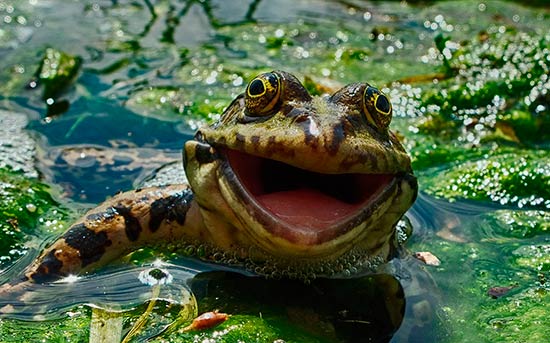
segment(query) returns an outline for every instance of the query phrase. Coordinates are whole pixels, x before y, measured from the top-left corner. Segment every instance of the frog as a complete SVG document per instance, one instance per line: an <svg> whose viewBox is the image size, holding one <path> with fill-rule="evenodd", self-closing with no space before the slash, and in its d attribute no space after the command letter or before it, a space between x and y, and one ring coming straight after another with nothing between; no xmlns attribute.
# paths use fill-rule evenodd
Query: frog
<svg viewBox="0 0 550 343"><path fill-rule="evenodd" d="M226 257L222 261L245 266L263 266L253 270L259 274L308 279L321 276L328 277L354 272L374 272L395 255L398 245L396 225L417 198L418 187L409 156L395 133L388 129L394 112L389 97L367 82L350 83L328 96L311 95L292 73L277 70L257 75L212 124L199 128L193 138L184 143L182 158L188 184L180 184L141 188L117 194L86 213L52 243L26 268L21 277L1 286L0 293L6 293L25 283L50 283L69 276L89 273L143 246L184 242L190 245L205 245Z"/></svg>

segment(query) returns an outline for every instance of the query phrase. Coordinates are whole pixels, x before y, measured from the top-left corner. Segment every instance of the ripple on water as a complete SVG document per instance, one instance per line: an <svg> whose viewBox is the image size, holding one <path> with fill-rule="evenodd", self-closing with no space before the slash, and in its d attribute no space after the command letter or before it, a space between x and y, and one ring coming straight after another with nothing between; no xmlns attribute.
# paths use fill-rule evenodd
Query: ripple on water
<svg viewBox="0 0 550 343"><path fill-rule="evenodd" d="M196 301L186 283L201 271L196 269L158 262L154 262L152 266L111 270L82 277L70 276L58 282L47 284L34 284L26 285L24 296L15 298L10 294L0 299L0 308L4 309L6 317L24 320L49 320L63 317L72 309L79 305L84 304L110 312L120 313L134 310L153 298L153 287L160 286L160 293L155 298L176 306L186 306L190 304L196 308Z"/></svg>

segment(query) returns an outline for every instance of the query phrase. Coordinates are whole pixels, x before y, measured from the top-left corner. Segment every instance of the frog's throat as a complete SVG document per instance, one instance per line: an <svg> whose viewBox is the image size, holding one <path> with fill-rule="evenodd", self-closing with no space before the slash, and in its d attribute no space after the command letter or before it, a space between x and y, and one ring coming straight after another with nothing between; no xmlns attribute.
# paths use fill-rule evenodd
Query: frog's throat
<svg viewBox="0 0 550 343"><path fill-rule="evenodd" d="M256 243L275 254L305 256L339 255L354 245L367 241L365 248L372 254L387 253L393 234L393 226L414 200L416 192L416 179L410 174L337 174L333 175L314 173L271 160L224 148L220 154L221 162L218 174L220 191L237 217L248 228Z"/></svg>

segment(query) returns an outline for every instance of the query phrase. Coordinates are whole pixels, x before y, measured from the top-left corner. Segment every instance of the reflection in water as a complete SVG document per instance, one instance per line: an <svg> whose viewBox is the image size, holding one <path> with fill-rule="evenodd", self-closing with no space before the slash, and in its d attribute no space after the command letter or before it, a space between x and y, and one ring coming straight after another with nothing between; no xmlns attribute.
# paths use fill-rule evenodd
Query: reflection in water
<svg viewBox="0 0 550 343"><path fill-rule="evenodd" d="M259 277L248 277L240 274L227 272L212 272L197 275L191 282L191 287L199 302L206 302L210 308L219 308L222 312L257 315L260 311L263 318L283 316L293 325L317 335L336 341L356 342L361 341L388 341L399 326L403 318L405 303L401 286L393 276L385 274L378 274L352 279L317 279L308 284L295 280L269 280Z"/></svg>
<svg viewBox="0 0 550 343"><path fill-rule="evenodd" d="M502 208L492 204L482 204L474 202L457 201L452 203L447 200L434 198L422 193L420 193L415 203L407 214L414 229L414 234L413 238L418 239L428 238L433 233L441 235L441 231L452 234L452 230L471 221L473 216L481 215L497 209ZM452 241L454 237L442 237Z"/></svg>

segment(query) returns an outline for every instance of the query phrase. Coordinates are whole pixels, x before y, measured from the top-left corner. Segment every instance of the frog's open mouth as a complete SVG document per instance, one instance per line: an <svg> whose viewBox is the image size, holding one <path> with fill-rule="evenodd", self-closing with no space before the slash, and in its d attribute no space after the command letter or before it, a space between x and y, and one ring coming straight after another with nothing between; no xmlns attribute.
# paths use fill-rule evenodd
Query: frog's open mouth
<svg viewBox="0 0 550 343"><path fill-rule="evenodd" d="M276 221L278 229L274 229L272 225L265 225L273 233L288 240L302 243L317 244L331 239L346 232L367 216L368 208L380 201L385 190L394 183L395 175L391 174L323 174L300 169L281 162L255 156L234 150L226 149L225 154L229 166L239 182L229 182L242 201L253 203L255 213L261 209L264 223ZM304 237L311 237L304 241Z"/></svg>

